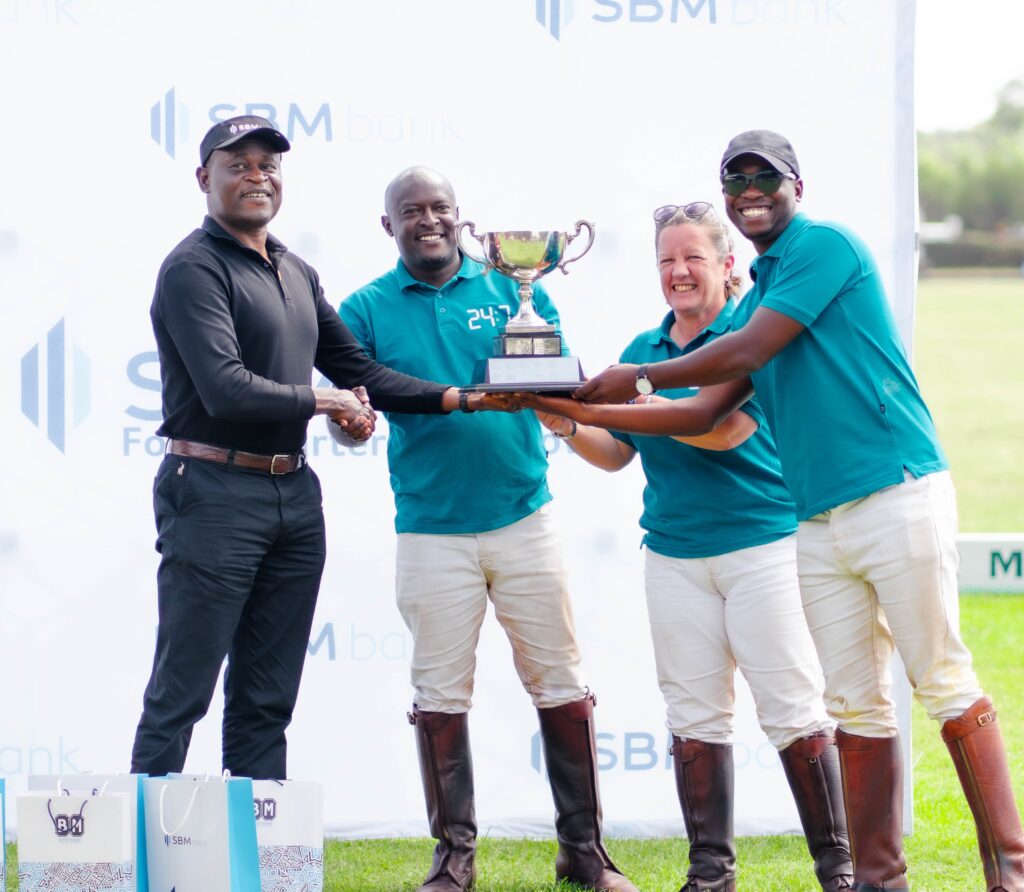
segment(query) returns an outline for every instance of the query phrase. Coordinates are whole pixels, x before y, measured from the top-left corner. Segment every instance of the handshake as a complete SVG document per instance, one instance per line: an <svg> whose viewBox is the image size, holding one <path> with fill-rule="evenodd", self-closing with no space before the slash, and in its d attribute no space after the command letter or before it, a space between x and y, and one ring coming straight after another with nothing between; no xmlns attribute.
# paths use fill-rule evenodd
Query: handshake
<svg viewBox="0 0 1024 892"><path fill-rule="evenodd" d="M376 413L370 404L367 392L363 386L355 386L351 390L336 388L314 388L316 403L315 414L323 414L328 416L328 431L334 440L344 446L355 446L367 441L375 429ZM520 394L500 394L469 392L451 386L443 393L441 409L446 412L459 411L465 412L488 411L518 412L523 406Z"/></svg>
<svg viewBox="0 0 1024 892"><path fill-rule="evenodd" d="M356 445L367 441L375 429L376 413L370 404L366 389L362 386L356 386L350 390L337 388L313 388L316 402L314 414L325 414L328 418L328 428L333 438L344 445Z"/></svg>

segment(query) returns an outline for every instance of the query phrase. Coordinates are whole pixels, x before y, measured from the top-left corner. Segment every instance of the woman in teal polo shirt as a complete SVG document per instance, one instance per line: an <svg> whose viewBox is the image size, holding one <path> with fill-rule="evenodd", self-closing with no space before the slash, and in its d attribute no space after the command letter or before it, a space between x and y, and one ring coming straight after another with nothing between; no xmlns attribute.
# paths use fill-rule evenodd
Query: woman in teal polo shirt
<svg viewBox="0 0 1024 892"><path fill-rule="evenodd" d="M903 842L903 763L889 664L898 651L917 700L939 724L975 822L986 888L990 892L1024 892L1024 834L995 707L981 688L959 630L956 495L935 428L912 372L876 263L863 242L843 225L811 219L796 211L805 189L795 151L784 135L758 129L734 136L721 159L720 176L728 217L758 252L750 270L754 284L744 299L732 332L702 349L652 365L617 364L589 381L570 400L525 396L520 403L590 424L647 434L690 435L705 433L755 390L778 448L784 478L798 510L798 564L805 614L824 668L826 706L836 723L850 842L855 866L854 892L909 889ZM701 386L698 398L646 406L606 405L661 387Z"/></svg>
<svg viewBox="0 0 1024 892"><path fill-rule="evenodd" d="M852 875L832 726L824 710L820 670L801 607L796 562L794 506L781 477L778 458L757 404L751 400L704 437L680 439L619 434L539 413L542 421L588 462L609 471L621 469L639 452L647 480L641 524L646 548L646 593L659 682L666 701L677 788L690 843L690 865L684 890L735 890L732 745L735 671L738 665L753 694L761 727L780 753L823 890L847 889ZM730 331L737 304L731 237L708 203L696 202L682 207L668 206L655 211L657 256L663 295L671 310L658 327L637 336L623 353L622 362L648 364L686 354ZM682 387L640 400L685 399L698 391Z"/></svg>

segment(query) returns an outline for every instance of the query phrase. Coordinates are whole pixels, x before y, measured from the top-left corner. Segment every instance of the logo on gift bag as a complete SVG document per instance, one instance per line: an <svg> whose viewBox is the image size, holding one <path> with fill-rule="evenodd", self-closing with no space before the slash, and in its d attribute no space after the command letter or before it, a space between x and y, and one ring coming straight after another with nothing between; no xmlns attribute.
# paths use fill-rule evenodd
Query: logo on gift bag
<svg viewBox="0 0 1024 892"><path fill-rule="evenodd" d="M52 808L52 800L48 800L47 805L48 812L54 827L55 835L60 839L73 838L81 838L84 834L84 810L88 801L83 801L78 813L54 815Z"/></svg>
<svg viewBox="0 0 1024 892"><path fill-rule="evenodd" d="M78 837L84 835L84 817L79 814L77 815L56 815L54 821L55 827L55 831L58 836L65 836L69 835Z"/></svg>
<svg viewBox="0 0 1024 892"><path fill-rule="evenodd" d="M273 821L276 817L277 804L275 799L271 798L262 799L254 798L253 802L254 806L254 816L257 821Z"/></svg>

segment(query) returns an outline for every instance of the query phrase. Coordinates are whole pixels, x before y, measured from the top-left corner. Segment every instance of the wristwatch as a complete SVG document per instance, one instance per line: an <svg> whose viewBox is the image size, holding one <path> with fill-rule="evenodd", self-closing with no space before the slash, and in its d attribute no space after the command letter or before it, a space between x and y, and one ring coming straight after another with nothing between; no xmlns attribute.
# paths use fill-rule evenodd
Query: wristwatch
<svg viewBox="0 0 1024 892"><path fill-rule="evenodd" d="M460 389L458 394L460 411L464 413L472 413L477 410L469 408L469 398L470 392L466 390Z"/></svg>
<svg viewBox="0 0 1024 892"><path fill-rule="evenodd" d="M576 436L578 427L576 422L570 419L571 423L569 433L564 434L552 431L552 435L557 439L567 441L571 440Z"/></svg>
<svg viewBox="0 0 1024 892"><path fill-rule="evenodd" d="M655 387L647 375L648 365L642 365L637 369L636 382L635 387L639 395L649 396L655 392Z"/></svg>

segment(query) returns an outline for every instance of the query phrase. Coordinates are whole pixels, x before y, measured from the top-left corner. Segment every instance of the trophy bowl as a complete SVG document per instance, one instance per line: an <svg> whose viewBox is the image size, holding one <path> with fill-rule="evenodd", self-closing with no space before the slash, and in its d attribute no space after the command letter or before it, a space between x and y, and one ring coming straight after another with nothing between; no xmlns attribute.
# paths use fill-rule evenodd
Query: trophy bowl
<svg viewBox="0 0 1024 892"><path fill-rule="evenodd" d="M485 232L480 241L482 246L485 265L519 282L532 282L560 267L567 245L567 233L558 231L535 232L530 231Z"/></svg>
<svg viewBox="0 0 1024 892"><path fill-rule="evenodd" d="M516 316L509 320L506 330L512 332L553 332L554 328L538 316L532 307L532 283L557 268L567 275L567 266L583 257L592 247L594 240L594 227L589 221L581 220L576 223L575 232L571 234L564 231L495 231L477 235L473 221L460 222L456 229L456 240L465 254L485 267L486 271L495 270L519 283L520 308ZM581 252L574 257L563 259L568 247L585 227L588 232L588 242ZM460 238L465 229L481 246L484 256L477 256L467 249Z"/></svg>
<svg viewBox="0 0 1024 892"><path fill-rule="evenodd" d="M559 392L569 393L581 382L582 376L578 360L574 357L562 355L562 340L554 325L541 318L534 309L532 283L557 269L567 274L567 265L583 257L594 243L594 228L590 222L579 220L574 232L513 230L488 232L478 235L471 221L459 222L456 231L457 241L462 252L483 266L486 274L492 270L518 283L519 309L508 321L500 335L494 339L494 356L484 364L483 382L476 385L476 389L496 392L513 390ZM570 258L565 257L568 247L586 227L589 241L580 253ZM465 229L481 245L482 257L466 249L460 236Z"/></svg>

